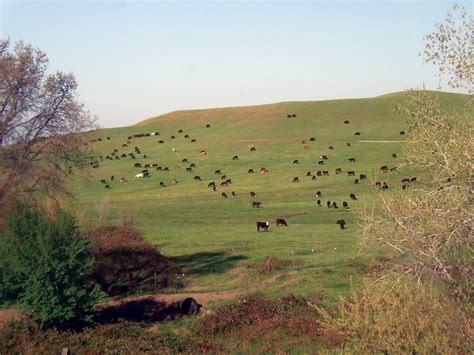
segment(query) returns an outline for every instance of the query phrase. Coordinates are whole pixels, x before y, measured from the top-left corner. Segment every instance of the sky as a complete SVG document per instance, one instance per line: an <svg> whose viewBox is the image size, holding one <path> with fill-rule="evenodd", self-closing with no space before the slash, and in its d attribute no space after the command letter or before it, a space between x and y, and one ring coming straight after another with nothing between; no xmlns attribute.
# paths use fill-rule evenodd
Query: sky
<svg viewBox="0 0 474 355"><path fill-rule="evenodd" d="M341 98L371 97L425 85L426 89L437 89L436 67L424 63L420 55L424 46L423 36L435 30L435 23L442 21L454 3L450 1L227 1L52 1L0 1L0 37L10 39L13 43L21 39L46 52L50 60L50 72L59 70L74 73L79 84L79 98L105 128L129 125L150 117L176 110L261 104L285 101L319 100ZM457 1L472 12L472 2Z"/></svg>

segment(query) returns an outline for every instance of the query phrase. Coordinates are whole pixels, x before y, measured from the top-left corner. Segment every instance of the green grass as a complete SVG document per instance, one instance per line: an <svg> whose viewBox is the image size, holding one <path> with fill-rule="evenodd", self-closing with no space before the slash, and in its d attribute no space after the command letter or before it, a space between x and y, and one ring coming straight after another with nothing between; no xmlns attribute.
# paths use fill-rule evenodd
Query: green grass
<svg viewBox="0 0 474 355"><path fill-rule="evenodd" d="M326 297L327 302L332 303L349 290L351 278L357 281L363 273L356 263L368 263L370 256L358 253L357 240L360 230L352 209L378 208L371 180L387 181L392 189L400 188L400 178L418 175L408 169L398 173L379 174L380 165L398 166L402 158L402 143L359 143L358 140L400 140L399 131L407 129L405 121L393 111L394 104L404 100L404 94L393 94L373 98L308 102L290 102L258 106L186 111L180 111L149 119L134 126L101 130L93 134L105 140L92 144L98 155L107 156L116 147L120 154L132 152L137 145L148 158L104 160L98 169L93 169L90 177L78 176L70 185L76 197L73 210L83 223L96 223L101 206L109 205L108 215L111 221L124 215L133 217L146 238L154 244L166 255L174 258L187 272L186 279L191 280L211 291L245 287L265 278L243 267L245 263L263 259L267 255L285 259L302 260L302 264L290 267L297 272L262 287L265 293L274 295L291 292L306 294L317 291ZM169 172L151 171L151 178L134 179L140 169L133 168L134 162L154 163L171 168ZM467 96L437 92L444 108L461 108ZM216 168L233 181L232 185L214 192L206 186L211 181L220 182L220 177L214 174ZM334 171L337 167L366 174L369 179L355 186L353 178L343 174L335 176ZM128 148L121 147L130 134L160 131L160 137L136 138ZM269 233L257 233L255 221L267 221L271 224ZM330 175L313 181L304 174L328 169ZM262 202L262 209L252 209L250 191L257 192L256 201ZM193 172L185 172L184 157L197 166ZM284 217L290 227L275 227L276 217ZM117 180L108 182L112 189L106 190L99 180L108 179L113 174ZM340 208L336 210L325 208L326 200L337 201ZM315 193L322 190L324 207L317 207ZM335 222L343 217L347 223L347 230L341 231ZM318 165L319 155L328 155L329 159L323 167ZM228 282L242 273L246 274L239 283ZM268 174L257 173L261 166L270 169ZM349 201L350 210L342 209L342 201ZM311 148L303 150L302 139L307 140ZM359 199L354 201L349 200L349 193L355 193ZM297 113L297 119L286 119L288 113ZM200 149L206 149L207 157L199 156ZM119 183L117 179L124 176L129 182ZM192 181L195 175L201 176L202 182ZM291 183L294 176L299 176L300 183ZM229 195L228 200L221 197L222 190ZM254 168L256 174L247 174L248 168ZM291 164L294 159L300 160L299 166ZM249 152L251 146L256 146L257 152ZM356 163L347 162L350 157L356 158ZM336 149L329 152L328 145L334 145ZM166 144L157 144L158 139L164 139ZM241 160L233 161L233 155L238 155ZM178 184L172 185L172 178L178 179ZM231 197L231 190L236 191L237 197ZM168 187L158 187L162 180ZM309 137L316 137L316 142L310 142ZM193 137L198 143L189 143ZM395 152L400 158L391 158ZM296 278L294 283L285 281ZM349 125L342 124L347 118ZM360 130L361 136L353 135ZM191 139L183 138L188 133Z"/></svg>

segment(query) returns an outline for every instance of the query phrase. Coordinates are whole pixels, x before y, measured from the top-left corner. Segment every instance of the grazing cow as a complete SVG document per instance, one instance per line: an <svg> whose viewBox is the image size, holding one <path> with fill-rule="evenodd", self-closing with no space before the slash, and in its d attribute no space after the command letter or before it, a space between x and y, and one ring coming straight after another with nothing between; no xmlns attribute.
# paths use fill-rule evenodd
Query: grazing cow
<svg viewBox="0 0 474 355"><path fill-rule="evenodd" d="M327 208L331 208L331 201L327 200L329 201L326 202Z"/></svg>
<svg viewBox="0 0 474 355"><path fill-rule="evenodd" d="M236 197L237 196L235 191L232 191L232 196Z"/></svg>
<svg viewBox="0 0 474 355"><path fill-rule="evenodd" d="M211 128L211 125L210 124L206 124L206 128Z"/></svg>
<svg viewBox="0 0 474 355"><path fill-rule="evenodd" d="M349 194L351 200L357 200L357 198L355 194L351 193L350 192L350 196Z"/></svg>
<svg viewBox="0 0 474 355"><path fill-rule="evenodd" d="M106 184L106 180L104 179L102 179L101 182L102 184Z"/></svg>
<svg viewBox="0 0 474 355"><path fill-rule="evenodd" d="M311 172L309 170L306 174L307 178L308 177L312 176Z"/></svg>
<svg viewBox="0 0 474 355"><path fill-rule="evenodd" d="M185 137L184 138L188 139L189 137L189 135L187 134L183 136Z"/></svg>
<svg viewBox="0 0 474 355"><path fill-rule="evenodd" d="M393 158L397 158L397 154L395 153L393 153L392 156Z"/></svg>
<svg viewBox="0 0 474 355"><path fill-rule="evenodd" d="M249 175L250 173L254 173L254 170L253 169L249 169L248 171Z"/></svg>
<svg viewBox="0 0 474 355"><path fill-rule="evenodd" d="M252 208L260 208L261 206L261 202L253 201L252 202Z"/></svg>
<svg viewBox="0 0 474 355"><path fill-rule="evenodd" d="M296 118L297 117L296 114L293 113L292 116L292 118Z"/></svg>
<svg viewBox="0 0 474 355"><path fill-rule="evenodd" d="M177 152L177 149L173 147L172 150L173 152Z"/></svg>
<svg viewBox="0 0 474 355"><path fill-rule="evenodd" d="M404 190L408 188L408 185L407 184L403 184L402 186L402 190Z"/></svg>
<svg viewBox="0 0 474 355"><path fill-rule="evenodd" d="M410 178L403 178L402 180L401 178L401 183L409 183L410 182Z"/></svg>
<svg viewBox="0 0 474 355"><path fill-rule="evenodd" d="M191 172L193 171L191 167L187 167L186 170L186 171Z"/></svg>
<svg viewBox="0 0 474 355"><path fill-rule="evenodd" d="M291 114L288 114L287 117L288 119L291 118Z"/></svg>
<svg viewBox="0 0 474 355"><path fill-rule="evenodd" d="M323 160L319 160L321 161L318 161L319 166L320 165L324 165L324 161Z"/></svg>
<svg viewBox="0 0 474 355"><path fill-rule="evenodd" d="M251 147L250 150L251 152L255 152L256 151L256 147Z"/></svg>
<svg viewBox="0 0 474 355"><path fill-rule="evenodd" d="M201 177L199 176L195 176L194 175L193 180L197 181L201 181Z"/></svg>
<svg viewBox="0 0 474 355"><path fill-rule="evenodd" d="M221 177L221 181L222 180L226 179L226 175L222 175Z"/></svg>
<svg viewBox="0 0 474 355"><path fill-rule="evenodd" d="M260 173L267 173L270 171L266 168L261 168L260 171Z"/></svg>
<svg viewBox="0 0 474 355"><path fill-rule="evenodd" d="M332 145L331 145L327 148L330 150L335 150L335 147Z"/></svg>
<svg viewBox="0 0 474 355"><path fill-rule="evenodd" d="M223 198L228 198L227 194L224 192L222 192L221 195Z"/></svg>
<svg viewBox="0 0 474 355"><path fill-rule="evenodd" d="M229 185L228 184L226 181L222 181L220 184L220 187L224 187Z"/></svg>
<svg viewBox="0 0 474 355"><path fill-rule="evenodd" d="M121 155L121 158L126 158L127 157L127 153L126 155L125 153Z"/></svg>
<svg viewBox="0 0 474 355"><path fill-rule="evenodd" d="M334 201L332 203L332 207L336 209L338 209L337 203Z"/></svg>
<svg viewBox="0 0 474 355"><path fill-rule="evenodd" d="M296 164L294 165L299 164L299 160L293 160L293 164Z"/></svg>
<svg viewBox="0 0 474 355"><path fill-rule="evenodd" d="M251 190L250 195L252 198L256 197L256 193L252 191Z"/></svg>
<svg viewBox="0 0 474 355"><path fill-rule="evenodd" d="M347 209L349 208L349 206L347 202L345 201L343 201L343 207Z"/></svg>
<svg viewBox="0 0 474 355"><path fill-rule="evenodd" d="M213 181L209 183L208 186L209 187L215 186L215 182Z"/></svg>
<svg viewBox="0 0 474 355"><path fill-rule="evenodd" d="M288 226L287 221L286 223L285 219L281 218L277 218L276 221L276 226Z"/></svg>
<svg viewBox="0 0 474 355"><path fill-rule="evenodd" d="M213 172L217 175L220 175L221 174L221 170L215 170L215 172Z"/></svg>
<svg viewBox="0 0 474 355"><path fill-rule="evenodd" d="M183 133L183 131L184 130L180 129L179 128L178 133Z"/></svg>
<svg viewBox="0 0 474 355"><path fill-rule="evenodd" d="M177 138L173 135L169 138L174 139L175 139Z"/></svg>
<svg viewBox="0 0 474 355"><path fill-rule="evenodd" d="M200 152L200 156L206 156L206 154L207 154L205 150L201 150Z"/></svg>
<svg viewBox="0 0 474 355"><path fill-rule="evenodd" d="M313 175L312 177L312 181L315 181L316 179L316 175Z"/></svg>
<svg viewBox="0 0 474 355"><path fill-rule="evenodd" d="M165 167L164 166L163 171L169 171L169 167Z"/></svg>
<svg viewBox="0 0 474 355"><path fill-rule="evenodd" d="M385 182L384 182L381 188L383 190L388 190L389 188L388 184Z"/></svg>
<svg viewBox="0 0 474 355"><path fill-rule="evenodd" d="M227 179L226 182L227 184L231 184L232 182L232 180L231 179Z"/></svg>
<svg viewBox="0 0 474 355"><path fill-rule="evenodd" d="M335 223L339 225L341 230L345 229L345 225L346 223L344 219L340 219L342 220L339 220Z"/></svg>
<svg viewBox="0 0 474 355"><path fill-rule="evenodd" d="M107 138L107 140L110 140L111 139L108 135Z"/></svg>
<svg viewBox="0 0 474 355"><path fill-rule="evenodd" d="M400 135L405 135L405 131L400 131Z"/></svg>
<svg viewBox="0 0 474 355"><path fill-rule="evenodd" d="M337 175L341 173L342 173L342 169L340 168L336 168L335 173Z"/></svg>
<svg viewBox="0 0 474 355"><path fill-rule="evenodd" d="M115 177L112 175L110 178L111 181L114 181Z"/></svg>
<svg viewBox="0 0 474 355"><path fill-rule="evenodd" d="M239 157L237 156L233 156L232 160L239 160Z"/></svg>
<svg viewBox="0 0 474 355"><path fill-rule="evenodd" d="M310 140L311 141L315 142L314 141L316 140L315 137L311 137Z"/></svg>
<svg viewBox="0 0 474 355"><path fill-rule="evenodd" d="M380 181L376 181L374 184L374 187L381 188L382 184Z"/></svg>
<svg viewBox="0 0 474 355"><path fill-rule="evenodd" d="M156 169L157 171L161 171L162 169L162 167L161 166L157 166Z"/></svg>
<svg viewBox="0 0 474 355"><path fill-rule="evenodd" d="M173 184L177 184L178 183L177 179L174 178L172 181Z"/></svg>
<svg viewBox="0 0 474 355"><path fill-rule="evenodd" d="M293 179L293 183L300 182L298 177L294 177Z"/></svg>
<svg viewBox="0 0 474 355"><path fill-rule="evenodd" d="M166 186L164 182L161 181L159 184L160 187L165 187Z"/></svg>
<svg viewBox="0 0 474 355"><path fill-rule="evenodd" d="M380 171L382 173L388 173L389 169L387 165L383 165L385 166L381 166Z"/></svg>
<svg viewBox="0 0 474 355"><path fill-rule="evenodd" d="M349 120L345 120L344 123L345 124L350 124Z"/></svg>
<svg viewBox="0 0 474 355"><path fill-rule="evenodd" d="M190 166L191 168L195 168L197 166L193 163L191 163Z"/></svg>
<svg viewBox="0 0 474 355"><path fill-rule="evenodd" d="M356 136L360 136L361 133L359 132L355 132L355 133Z"/></svg>
<svg viewBox="0 0 474 355"><path fill-rule="evenodd" d="M215 193L216 190L216 186L214 185L213 184L212 188Z"/></svg>
<svg viewBox="0 0 474 355"><path fill-rule="evenodd" d="M121 183L126 182L126 178L125 177L121 177L120 180Z"/></svg>
<svg viewBox="0 0 474 355"><path fill-rule="evenodd" d="M360 174L359 179L362 180L366 179L367 178L365 174Z"/></svg>
<svg viewBox="0 0 474 355"><path fill-rule="evenodd" d="M359 183L359 179L356 178L354 181L354 184L358 184Z"/></svg>
<svg viewBox="0 0 474 355"><path fill-rule="evenodd" d="M150 164L146 164L145 163L144 168L150 168Z"/></svg>
<svg viewBox="0 0 474 355"><path fill-rule="evenodd" d="M195 143L198 141L196 139L192 139L191 142L191 143Z"/></svg>
<svg viewBox="0 0 474 355"><path fill-rule="evenodd" d="M106 184L104 187L107 189L110 189L111 188L110 185Z"/></svg>
<svg viewBox="0 0 474 355"><path fill-rule="evenodd" d="M350 176L355 176L355 172L353 171L347 171L347 175Z"/></svg>
<svg viewBox="0 0 474 355"><path fill-rule="evenodd" d="M148 155L144 154L143 158L147 158L147 156Z"/></svg>
<svg viewBox="0 0 474 355"><path fill-rule="evenodd" d="M322 197L322 192L321 191L317 191L316 194L317 197Z"/></svg>
<svg viewBox="0 0 474 355"><path fill-rule="evenodd" d="M257 230L259 233L260 229L262 229L265 231L268 231L269 223L268 221L264 222L256 222Z"/></svg>
<svg viewBox="0 0 474 355"><path fill-rule="evenodd" d="M320 208L321 206L321 200L319 199L315 202L317 203Z"/></svg>
<svg viewBox="0 0 474 355"><path fill-rule="evenodd" d="M410 182L414 182L412 183L417 182L417 177L412 177L410 180Z"/></svg>
<svg viewBox="0 0 474 355"><path fill-rule="evenodd" d="M350 162L354 162L357 160L354 158L348 158L348 161Z"/></svg>
<svg viewBox="0 0 474 355"><path fill-rule="evenodd" d="M329 176L329 172L327 171L323 171L322 170L323 176Z"/></svg>
<svg viewBox="0 0 474 355"><path fill-rule="evenodd" d="M346 143L347 148L348 147L351 147L351 143Z"/></svg>
<svg viewBox="0 0 474 355"><path fill-rule="evenodd" d="M322 176L322 172L321 171L317 171L316 175L318 176Z"/></svg>
<svg viewBox="0 0 474 355"><path fill-rule="evenodd" d="M161 144L165 143L164 140L159 140L158 143Z"/></svg>
<svg viewBox="0 0 474 355"><path fill-rule="evenodd" d="M188 159L187 158L183 158L182 161L182 163L187 163L188 161Z"/></svg>
<svg viewBox="0 0 474 355"><path fill-rule="evenodd" d="M328 156L324 155L322 155L321 154L320 159L324 160L328 160Z"/></svg>
<svg viewBox="0 0 474 355"><path fill-rule="evenodd" d="M140 174L136 174L135 177L136 178L144 178L144 173L138 173Z"/></svg>

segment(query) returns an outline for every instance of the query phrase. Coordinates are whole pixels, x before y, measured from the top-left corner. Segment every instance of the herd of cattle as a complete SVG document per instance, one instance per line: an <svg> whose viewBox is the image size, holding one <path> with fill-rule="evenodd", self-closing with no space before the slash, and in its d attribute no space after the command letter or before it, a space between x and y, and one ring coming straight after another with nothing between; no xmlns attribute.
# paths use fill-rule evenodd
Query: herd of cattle
<svg viewBox="0 0 474 355"><path fill-rule="evenodd" d="M148 158L146 154L142 153L139 147L135 146L133 152L120 154L118 148L114 148L111 153L91 163L93 168L99 168L100 161L109 160L131 159L134 160L141 155L144 159ZM143 164L137 161L132 167L141 170L133 176L137 179L142 179L151 177L150 170L161 171L165 172L170 171L170 167L161 165L157 163L149 163ZM160 136L160 132L156 132L135 134L128 136L124 143L122 144L122 148L127 148L134 143L135 140L139 138ZM227 178L226 174L222 174L220 169L215 169L214 174L220 176L219 188L227 187L232 184L232 179ZM313 181L322 176L330 176L330 170L318 170L315 172L308 171L305 176L310 177ZM358 184L363 180L367 179L366 174L360 173L356 177L356 171L349 170L345 173L350 177L355 177L354 184ZM270 225L268 221L256 221L257 231L268 231ZM402 189L406 189L410 183L417 183L417 177L401 179ZM262 208L262 202L253 200L257 197L256 192L251 191L250 196L252 199L252 208ZM181 164L190 164L184 169L188 172L193 172L193 168L196 168L196 164L190 163L187 158L182 158ZM383 191L389 189L387 182L381 181L376 181L373 186ZM387 173L397 171L396 167L389 168L388 164L380 167L380 173ZM315 195L317 206L321 207L322 203L321 199L323 195L321 191L317 191ZM339 207L336 201L327 200L326 203L327 208L338 209ZM275 222L276 226L289 226L284 218L277 218ZM318 165L323 166L330 158L326 155L320 155ZM126 177L122 177L110 176L110 181L119 180L122 184L127 181ZM335 223L338 224L341 230L345 229L346 222L344 219L340 219ZM217 185L215 181L210 181L207 186L214 191L217 191ZM193 144L197 142L196 138L191 139L187 133L182 136ZM106 179L100 179L106 189L112 188ZM258 171L262 174L268 173L269 169L265 167L261 167ZM307 141L305 139L301 141L304 150L309 148ZM354 201L358 199L354 193L349 193L348 198ZM343 173L342 168L336 168L333 175L338 175ZM349 203L346 201L342 201L342 207L349 210ZM292 180L293 183L298 183L302 180L296 175ZM197 175L193 176L193 181L202 181L201 176ZM355 163L357 158L351 157L347 159L349 163ZM221 196L225 199L229 197L226 192L221 192ZM297 118L296 114L288 114L286 118ZM104 140L101 137L90 141L91 143ZM206 151L201 149L200 153L201 157L207 155ZM163 187L167 186L164 181L160 181L158 186ZM335 150L334 145L329 145L327 150L331 151ZM256 146L251 146L249 152L256 152ZM254 168L249 168L247 174L254 174ZM237 197L236 191L232 190L230 196ZM233 155L232 160L239 160L239 155ZM300 163L298 159L294 159L292 163L296 165ZM176 185L178 182L175 177L171 182ZM165 140L159 139L158 144L164 144ZM310 137L309 141L314 142L316 137ZM171 140L176 139L176 135L170 135ZM397 158L397 154L393 153L391 158ZM183 130L179 129L177 133L184 134ZM344 124L347 125L351 123L345 119ZM211 128L211 124L207 124L205 128ZM176 164L175 168L181 168L180 164ZM405 131L401 131L399 135L404 135ZM351 147L351 143L346 143L347 147ZM177 152L177 148L172 148L173 152ZM355 135L360 135L360 132L355 132ZM106 137L107 141L112 138Z"/></svg>

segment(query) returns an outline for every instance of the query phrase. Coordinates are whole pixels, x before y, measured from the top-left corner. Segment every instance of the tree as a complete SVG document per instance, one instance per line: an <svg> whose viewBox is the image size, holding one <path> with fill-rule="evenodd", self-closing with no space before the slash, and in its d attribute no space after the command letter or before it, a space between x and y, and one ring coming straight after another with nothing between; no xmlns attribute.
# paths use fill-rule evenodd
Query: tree
<svg viewBox="0 0 474 355"><path fill-rule="evenodd" d="M18 197L24 195L29 197L42 196L54 197L57 192L66 192L64 186L65 178L75 169L86 169L93 157L91 152L85 150L85 137L81 132L95 128L95 121L77 98L77 83L73 74L60 72L47 75L48 59L45 53L20 41L11 51L9 40L0 40L0 206L4 206L14 196Z"/></svg>
<svg viewBox="0 0 474 355"><path fill-rule="evenodd" d="M19 301L32 311L32 319L38 321L42 327L72 328L85 325L91 322L91 310L98 298L99 286L90 284L88 273L93 264L93 259L88 250L89 241L79 238L73 218L60 212L54 222L39 212L24 204L14 204L8 213L6 226L0 237L0 302L11 301Z"/></svg>

